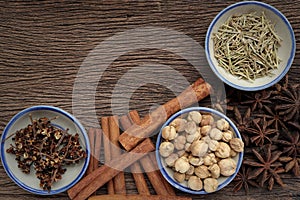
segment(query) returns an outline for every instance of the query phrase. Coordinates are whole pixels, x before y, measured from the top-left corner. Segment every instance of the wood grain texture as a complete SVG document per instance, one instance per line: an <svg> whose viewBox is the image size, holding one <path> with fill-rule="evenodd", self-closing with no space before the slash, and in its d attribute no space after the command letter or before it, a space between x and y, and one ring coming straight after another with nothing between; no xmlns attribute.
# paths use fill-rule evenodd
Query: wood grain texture
<svg viewBox="0 0 300 200"><path fill-rule="evenodd" d="M236 1L209 0L197 1L169 1L165 0L143 1L114 0L108 1L46 1L40 2L0 1L0 131L2 132L5 126L13 115L25 108L40 104L57 106L69 112L74 112L72 97L75 81L81 65L91 51L101 43L119 33L136 28L148 26L168 28L182 33L204 46L205 34L210 23L219 11ZM176 91L183 90L186 86L184 81L179 85L175 78L173 83L167 82L162 85L155 82L158 77L162 78L168 75L166 67L154 72L151 67L145 73L153 73L152 82L136 87L135 77L139 75L135 73L131 75L131 81L124 86L127 91L133 91L130 97L115 89L119 80L128 72L141 66L164 65L178 72L187 82L192 83L200 76L210 72L207 65L203 65L201 69L204 74L200 74L189 62L180 56L162 49L140 49L127 52L113 61L96 83L91 80L91 85L96 84L95 99L86 98L75 105L82 107L78 115L79 119L85 119L84 124L88 129L93 124L93 107L90 107L94 100L97 117L108 116L116 113L120 115L134 109L145 115L152 109L176 96ZM283 181L288 185L284 188L275 186L272 192L262 189L252 189L248 197L242 192L232 193L232 184L217 193L203 196L190 196L194 199L238 199L242 198L255 199L299 199L300 179L288 175ZM69 199L65 193L48 197L36 196L22 190L8 178L1 164L0 169L0 199ZM300 41L300 1L284 0L285 1L267 0L265 2L275 6L287 17L294 29L296 40ZM297 42L297 50L294 62L289 72L291 82L299 83L300 71L300 44ZM125 174L127 194L137 194L131 174ZM100 56L109 56L111 51L116 52L121 52L125 49L107 49L107 53ZM112 98L116 94L121 101L117 101L112 109ZM95 71L91 71L85 76L94 78L97 71L96 65ZM106 194L106 187L98 189L97 194ZM191 47L182 44L181 48L189 50ZM116 41L121 44L126 44L126 41ZM204 104L209 103L209 99L200 103ZM175 191L179 195L184 195L181 191ZM154 44L156 40L154 36L151 40ZM198 56L205 60L205 55ZM128 102L125 106L121 102ZM181 38L172 38L176 41ZM150 188L152 194L155 192Z"/></svg>

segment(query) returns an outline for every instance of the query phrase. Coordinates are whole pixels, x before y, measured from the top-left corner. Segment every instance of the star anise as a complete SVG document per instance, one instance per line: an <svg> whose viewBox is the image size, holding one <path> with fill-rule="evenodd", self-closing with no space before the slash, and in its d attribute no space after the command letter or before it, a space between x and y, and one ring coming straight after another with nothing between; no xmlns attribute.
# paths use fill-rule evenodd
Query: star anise
<svg viewBox="0 0 300 200"><path fill-rule="evenodd" d="M285 167L285 172L288 172L292 170L293 174L298 177L300 174L300 158L294 157L295 158L291 157L285 156L287 157L280 157L279 160L280 162L284 163Z"/></svg>
<svg viewBox="0 0 300 200"><path fill-rule="evenodd" d="M270 144L266 144L268 145L265 145L263 151L261 153L253 149L253 152L257 160L252 160L248 159L244 160L244 164L251 166L255 168L249 176L250 180L252 178L258 178L257 180L260 186L263 187L266 182L268 182L268 190L272 190L275 181L281 186L285 185L284 184L279 175L279 174L284 172L285 170L281 167L282 165L279 161L279 157L281 156L282 152L278 151L272 153Z"/></svg>
<svg viewBox="0 0 300 200"><path fill-rule="evenodd" d="M213 99L211 100L213 101L212 108L216 109L224 113L227 111L225 110L233 110L233 99L238 99L241 97L241 93L233 88L226 88L226 92L224 95L223 90L221 90L213 91L211 95Z"/></svg>
<svg viewBox="0 0 300 200"><path fill-rule="evenodd" d="M250 140L251 142L256 144L258 146L263 146L265 143L265 141L272 143L271 136L278 132L276 129L274 129L268 128L268 121L267 123L265 116L263 119L259 118L255 119L252 121L255 128L248 128L247 131L250 134L255 135L250 138Z"/></svg>
<svg viewBox="0 0 300 200"><path fill-rule="evenodd" d="M275 108L276 110L280 111L279 113L280 115L284 115L284 121L294 120L293 119L298 122L300 110L300 88L299 84L294 85L290 85L290 83L287 87L283 87L281 88L282 92L278 95L273 97L274 98L271 99L278 100L282 103L276 105Z"/></svg>
<svg viewBox="0 0 300 200"><path fill-rule="evenodd" d="M272 93L272 94L277 95L281 94L282 90L282 88L287 88L289 80L288 75L286 75L284 79L282 79L278 84L277 82L274 86L270 87L273 88Z"/></svg>
<svg viewBox="0 0 300 200"><path fill-rule="evenodd" d="M282 147L283 145L283 153L288 156L297 157L297 155L300 155L300 138L298 130L297 132L295 132L291 133L290 131L286 131L284 134L284 138L276 140L275 143L280 144Z"/></svg>
<svg viewBox="0 0 300 200"><path fill-rule="evenodd" d="M264 104L270 104L272 103L270 99L272 93L271 91L263 90L260 92L252 93L252 95L245 95L247 98L248 99L240 103L243 104L250 104L251 106L251 110L253 111L257 109L262 109Z"/></svg>
<svg viewBox="0 0 300 200"><path fill-rule="evenodd" d="M278 112L279 111L274 111L270 106L266 106L264 105L263 107L266 112L263 114L256 114L255 116L263 118L264 117L268 120L267 125L272 127L272 126L277 130L281 129L279 128L284 128L282 129L287 130L287 128L283 120L282 114L281 116Z"/></svg>
<svg viewBox="0 0 300 200"><path fill-rule="evenodd" d="M250 146L245 146L244 151L245 155L244 153L245 158L249 158L251 157L253 153L252 150L254 149L259 152L264 148L265 148L265 146L261 146L249 145ZM273 152L278 151L280 150L278 146L278 145L273 143L272 145L271 143L271 151Z"/></svg>
<svg viewBox="0 0 300 200"><path fill-rule="evenodd" d="M251 119L251 110L249 107L246 111L244 115L245 116L242 116L237 106L235 106L233 110L234 110L234 118L232 119L240 132L241 133L246 146L250 145L249 144L249 137L247 133L245 132L250 131L249 128L251 125L252 120Z"/></svg>
<svg viewBox="0 0 300 200"><path fill-rule="evenodd" d="M212 100L212 108L213 108L220 111L224 113L227 109L227 102L228 100L226 94L223 93L222 90L213 90L211 94Z"/></svg>
<svg viewBox="0 0 300 200"><path fill-rule="evenodd" d="M295 122L289 122L287 123L291 125L300 131L300 124Z"/></svg>
<svg viewBox="0 0 300 200"><path fill-rule="evenodd" d="M259 185L255 182L254 177L250 178L249 175L251 172L251 168L249 166L243 165L242 166L234 179L235 184L233 188L233 191L236 192L244 188L246 194L248 194L250 185L255 187L259 187Z"/></svg>
<svg viewBox="0 0 300 200"><path fill-rule="evenodd" d="M273 188L275 181L281 186L284 186L284 184L279 175L280 173L284 173L286 171L281 167L277 167L273 170L269 170L272 172L268 175L267 179L268 180L268 189L271 191Z"/></svg>

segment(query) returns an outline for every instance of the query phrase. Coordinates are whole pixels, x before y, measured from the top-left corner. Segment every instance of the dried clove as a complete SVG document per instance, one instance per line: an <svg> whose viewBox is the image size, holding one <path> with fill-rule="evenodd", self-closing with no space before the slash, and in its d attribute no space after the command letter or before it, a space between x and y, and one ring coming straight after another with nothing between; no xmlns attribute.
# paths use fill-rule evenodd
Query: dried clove
<svg viewBox="0 0 300 200"><path fill-rule="evenodd" d="M18 165L22 172L29 174L33 165L36 177L40 180L40 187L44 190L50 191L53 183L59 181L67 170L65 166L70 164L79 163L81 159L87 158L87 154L80 144L79 134L72 135L68 133L68 129L63 130L54 126L48 118L44 117L36 120L30 115L31 124L29 124L24 128L17 131L12 135L12 140L14 143L5 151L8 153L14 154Z"/></svg>

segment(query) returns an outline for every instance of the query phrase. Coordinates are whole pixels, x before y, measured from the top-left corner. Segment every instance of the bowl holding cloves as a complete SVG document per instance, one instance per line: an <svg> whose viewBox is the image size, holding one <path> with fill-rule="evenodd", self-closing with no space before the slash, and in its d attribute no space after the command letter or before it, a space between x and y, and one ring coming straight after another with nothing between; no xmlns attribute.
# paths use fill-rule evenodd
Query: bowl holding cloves
<svg viewBox="0 0 300 200"><path fill-rule="evenodd" d="M84 128L76 118L67 112L57 107L40 105L28 108L18 113L9 121L2 134L0 146L1 152L1 159L3 167L10 178L20 187L29 192L40 195L51 195L60 193L66 191L78 182L82 177L87 169L90 157L90 149L88 137Z"/></svg>
<svg viewBox="0 0 300 200"><path fill-rule="evenodd" d="M159 168L165 179L174 187L182 191L193 194L206 194L218 191L230 183L238 172L243 160L244 143L237 128L231 120L222 113L213 109L204 107L191 107L180 111L169 118L163 125L157 138L156 147L156 156Z"/></svg>

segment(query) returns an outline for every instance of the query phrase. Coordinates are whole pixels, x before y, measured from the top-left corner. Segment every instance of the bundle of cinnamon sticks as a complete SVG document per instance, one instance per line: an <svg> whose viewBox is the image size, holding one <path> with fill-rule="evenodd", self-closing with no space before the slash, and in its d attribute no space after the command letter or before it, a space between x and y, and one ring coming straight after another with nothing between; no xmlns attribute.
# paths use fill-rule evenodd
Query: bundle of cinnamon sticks
<svg viewBox="0 0 300 200"><path fill-rule="evenodd" d="M102 130L94 129L89 129L89 134L91 145L91 151L94 157L90 162L89 168L85 177L74 186L68 190L68 194L71 199L85 199L89 198L94 200L101 199L107 200L114 199L138 200L143 198L150 199L191 199L189 198L176 196L174 189L162 176L158 169L155 157L153 153L155 147L149 136L161 126L166 120L170 116L181 109L187 107L196 103L210 94L211 86L200 78L185 90L177 97L171 100L158 108L148 115L141 119L137 111L131 111L128 115L119 117L115 116L101 118L101 122ZM139 195L126 194L125 180L123 170L130 166ZM107 182L108 195L99 195L91 197L92 194ZM157 195L151 195L144 177L143 172L144 170ZM105 164L99 167L99 156L100 158L101 141L103 141L104 150ZM121 145L127 152L121 153L120 149ZM120 129L121 125L124 132L120 135Z"/></svg>

